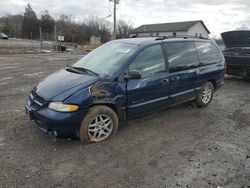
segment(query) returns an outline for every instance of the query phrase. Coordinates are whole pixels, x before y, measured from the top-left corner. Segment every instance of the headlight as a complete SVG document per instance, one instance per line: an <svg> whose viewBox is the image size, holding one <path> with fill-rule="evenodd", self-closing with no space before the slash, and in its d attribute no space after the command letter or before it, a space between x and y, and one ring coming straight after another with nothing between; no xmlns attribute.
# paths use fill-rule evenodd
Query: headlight
<svg viewBox="0 0 250 188"><path fill-rule="evenodd" d="M49 105L49 109L50 109L60 112L74 112L78 110L79 108L79 106L77 105L64 104L60 102L51 102Z"/></svg>

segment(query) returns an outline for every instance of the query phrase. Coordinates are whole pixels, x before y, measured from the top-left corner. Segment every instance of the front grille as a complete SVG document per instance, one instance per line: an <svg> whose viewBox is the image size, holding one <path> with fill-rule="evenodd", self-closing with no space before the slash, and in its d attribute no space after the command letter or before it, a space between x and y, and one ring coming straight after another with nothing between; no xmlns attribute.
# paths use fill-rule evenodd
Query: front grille
<svg viewBox="0 0 250 188"><path fill-rule="evenodd" d="M28 102L27 103L32 109L36 111L40 109L41 109L45 102L45 100L36 93L33 91L32 91L29 96Z"/></svg>
<svg viewBox="0 0 250 188"><path fill-rule="evenodd" d="M227 68L228 73L234 75L248 75L250 72L250 58L248 57L249 58L243 57L239 57L225 56L226 60Z"/></svg>

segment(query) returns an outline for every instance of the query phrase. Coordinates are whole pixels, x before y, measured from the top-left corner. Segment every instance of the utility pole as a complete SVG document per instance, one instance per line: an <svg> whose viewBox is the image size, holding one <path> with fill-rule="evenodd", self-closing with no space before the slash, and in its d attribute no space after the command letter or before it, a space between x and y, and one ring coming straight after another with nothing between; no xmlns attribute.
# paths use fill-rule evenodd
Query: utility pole
<svg viewBox="0 0 250 188"><path fill-rule="evenodd" d="M114 0L114 39L116 39L116 0Z"/></svg>
<svg viewBox="0 0 250 188"><path fill-rule="evenodd" d="M114 2L114 37L113 35L114 39L116 39L116 13L117 3L118 5L120 0L110 0L108 1Z"/></svg>
<svg viewBox="0 0 250 188"><path fill-rule="evenodd" d="M30 39L31 43L31 47L33 48L32 39L33 41L32 31L31 34L31 41Z"/></svg>
<svg viewBox="0 0 250 188"><path fill-rule="evenodd" d="M40 44L41 50L43 47L43 43L42 34L42 30L41 26L39 26L40 40Z"/></svg>
<svg viewBox="0 0 250 188"><path fill-rule="evenodd" d="M54 41L55 39L54 49L57 53L58 50L57 45L57 28L55 23L54 26L54 39L55 37Z"/></svg>

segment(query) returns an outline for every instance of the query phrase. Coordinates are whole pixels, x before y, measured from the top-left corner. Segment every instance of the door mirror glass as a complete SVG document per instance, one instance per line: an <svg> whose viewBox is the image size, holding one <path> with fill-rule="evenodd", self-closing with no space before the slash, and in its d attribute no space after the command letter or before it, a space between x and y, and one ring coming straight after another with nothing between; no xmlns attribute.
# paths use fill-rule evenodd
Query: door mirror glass
<svg viewBox="0 0 250 188"><path fill-rule="evenodd" d="M141 75L139 71L135 70L132 70L127 73L129 74L124 75L124 79L126 80L135 79L141 79Z"/></svg>

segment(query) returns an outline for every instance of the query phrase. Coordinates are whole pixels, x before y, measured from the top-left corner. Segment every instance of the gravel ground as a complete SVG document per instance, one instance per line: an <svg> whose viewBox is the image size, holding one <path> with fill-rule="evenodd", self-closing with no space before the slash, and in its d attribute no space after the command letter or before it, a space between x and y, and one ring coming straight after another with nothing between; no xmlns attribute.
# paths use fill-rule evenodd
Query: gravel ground
<svg viewBox="0 0 250 188"><path fill-rule="evenodd" d="M79 140L61 139L52 139L32 125L24 114L24 105L28 92L35 83L49 74L79 59L81 55L60 54L56 55L22 55L0 56L0 165L0 187L159 187L212 188L217 187L250 188L250 82L240 78L232 77L227 77L224 86L216 93L213 102L206 108L198 109L189 103L181 105L144 117L130 121L119 129L118 134L111 140L97 144L82 144Z"/></svg>

